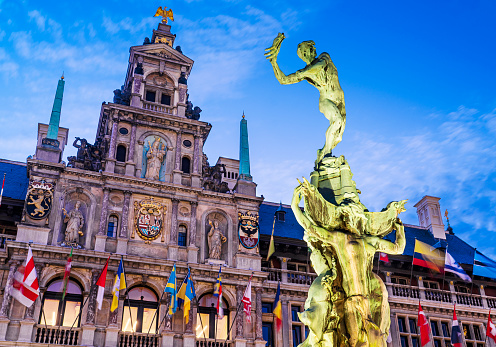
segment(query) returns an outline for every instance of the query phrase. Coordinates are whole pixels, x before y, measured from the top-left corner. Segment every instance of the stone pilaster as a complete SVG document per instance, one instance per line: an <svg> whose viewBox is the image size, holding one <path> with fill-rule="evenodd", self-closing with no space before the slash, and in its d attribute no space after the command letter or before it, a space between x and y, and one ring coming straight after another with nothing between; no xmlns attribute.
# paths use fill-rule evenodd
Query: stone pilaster
<svg viewBox="0 0 496 347"><path fill-rule="evenodd" d="M177 133L175 152L175 157L173 175L173 183L176 184L181 184L182 175L181 166L180 168L181 162L181 156L182 138L182 134L180 130Z"/></svg>
<svg viewBox="0 0 496 347"><path fill-rule="evenodd" d="M122 217L120 225L119 237L124 238L128 238L128 225L130 198L132 194L130 191L125 191L124 194L124 199L122 211Z"/></svg>
<svg viewBox="0 0 496 347"><path fill-rule="evenodd" d="M117 138L118 124L118 120L116 117L113 121L110 140L109 149L106 166L106 172L114 172L115 164L115 155Z"/></svg>
<svg viewBox="0 0 496 347"><path fill-rule="evenodd" d="M193 322L194 314L193 305L191 305L190 308L189 316L189 320L187 324L186 323L185 332L188 334L192 334L193 332Z"/></svg>
<svg viewBox="0 0 496 347"><path fill-rule="evenodd" d="M88 300L88 303L86 319L86 324L90 325L94 325L95 324L96 314L96 304L97 288L95 288L95 285L97 281L100 274L100 270L93 270L92 273L91 287Z"/></svg>
<svg viewBox="0 0 496 347"><path fill-rule="evenodd" d="M12 281L16 270L19 263L18 261L10 261L9 272L6 285L4 289L4 294L2 304L0 310L0 341L5 341L6 337L7 329L10 321L8 317L10 309L12 298L10 291L12 287L11 286Z"/></svg>
<svg viewBox="0 0 496 347"><path fill-rule="evenodd" d="M110 188L103 188L103 196L102 200L100 220L98 232L96 236L95 245L95 251L105 251L105 245L107 236L106 234L107 224L108 210L109 196Z"/></svg>
<svg viewBox="0 0 496 347"><path fill-rule="evenodd" d="M171 228L169 244L168 249L168 260L178 260L178 249L179 247L177 243L178 229L178 219L177 219L179 200L174 198L172 200L171 223Z"/></svg>
<svg viewBox="0 0 496 347"><path fill-rule="evenodd" d="M197 228L197 212L198 202L194 201L191 204L190 225L189 234L189 244L187 248L188 250L188 262L193 263L198 263L198 247L196 246Z"/></svg>
<svg viewBox="0 0 496 347"><path fill-rule="evenodd" d="M244 334L244 323L243 325L244 318L243 314L238 314L235 324L236 324L236 338L243 338ZM241 303L244 293L245 287L241 285L237 285L236 288L237 303Z"/></svg>
<svg viewBox="0 0 496 347"><path fill-rule="evenodd" d="M200 135L195 135L194 140L194 149L193 168L193 173L197 174L200 170Z"/></svg>
<svg viewBox="0 0 496 347"><path fill-rule="evenodd" d="M256 340L263 340L262 318L262 294L263 290L260 286L255 289L256 295L256 319L255 336Z"/></svg>
<svg viewBox="0 0 496 347"><path fill-rule="evenodd" d="M134 176L135 174L135 166L136 164L134 160L134 156L136 143L136 133L137 127L136 123L133 122L131 129L130 140L129 145L128 156L126 164L126 175L130 176Z"/></svg>

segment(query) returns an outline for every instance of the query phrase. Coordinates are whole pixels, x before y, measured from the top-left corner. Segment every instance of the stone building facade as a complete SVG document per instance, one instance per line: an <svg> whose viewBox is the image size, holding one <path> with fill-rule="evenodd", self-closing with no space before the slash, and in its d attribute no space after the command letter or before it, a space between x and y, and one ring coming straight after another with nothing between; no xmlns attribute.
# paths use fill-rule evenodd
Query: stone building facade
<svg viewBox="0 0 496 347"><path fill-rule="evenodd" d="M316 276L311 267L302 229L287 205L263 202L250 175L247 136L240 138L240 160L222 157L212 166L202 149L212 127L200 118L200 110L189 101L187 82L194 62L175 47L170 26L161 23L143 45L131 47L127 73L123 87L115 92L114 103L103 103L94 144L78 137L73 143L78 149L78 155L62 161L65 146L69 143L69 129L60 128L53 116L49 125L39 124L36 153L23 164L0 159L0 171L7 174L6 188L0 211L0 346L44 346L48 345L115 346L270 346L285 347L296 346L305 339L306 330L296 315L303 310L309 286ZM445 232L438 198L426 197L417 204L420 226L406 226L407 246L403 255L391 257L389 264L374 262L374 269L386 282L391 308L391 346L417 346L416 320L419 298L432 327L434 346L449 347L452 310L455 301L467 347L495 346L484 340L488 308L496 308L496 286L492 280L476 277L472 285L448 274L443 278L411 265L415 238L447 247L470 275L474 249L454 235L450 227ZM11 297L8 285L26 257L28 245L32 248L42 295L28 310ZM185 324L182 310L167 316L169 298L164 289L174 264L177 269L178 288L190 268L199 302L192 305L189 324ZM121 258L124 263L128 291L121 291L118 309L111 313L112 287ZM221 267L225 318L216 321L213 291ZM95 283L107 259L109 263L103 307L97 308ZM272 308L278 281L281 285L283 321L281 332L275 328ZM239 304L252 274L252 314L249 324ZM72 269L65 300L60 300L63 271L72 247L73 251ZM266 260L273 224L277 251L270 260ZM246 221L259 226L259 233L245 233L242 228ZM58 133L50 135L49 127L57 124ZM241 131L247 127L243 118Z"/></svg>

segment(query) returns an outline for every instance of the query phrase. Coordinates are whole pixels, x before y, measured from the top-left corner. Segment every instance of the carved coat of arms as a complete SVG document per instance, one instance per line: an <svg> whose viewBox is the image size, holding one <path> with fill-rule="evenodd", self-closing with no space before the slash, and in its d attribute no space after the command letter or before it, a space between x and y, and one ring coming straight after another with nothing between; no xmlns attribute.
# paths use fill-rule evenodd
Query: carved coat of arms
<svg viewBox="0 0 496 347"><path fill-rule="evenodd" d="M241 245L246 248L249 249L255 248L258 244L259 240L259 224L258 222L259 218L258 214L252 214L249 212L244 213L240 212L238 213L239 221L239 225L238 234Z"/></svg>
<svg viewBox="0 0 496 347"><path fill-rule="evenodd" d="M162 241L165 241L164 236L162 232L166 208L165 206L157 202L153 201L153 199L146 199L139 202L135 201L134 205L135 211L135 230L139 237L148 242L156 239L162 234Z"/></svg>
<svg viewBox="0 0 496 347"><path fill-rule="evenodd" d="M41 180L42 181L31 181L28 190L25 206L26 214L32 219L36 220L40 220L46 218L49 214L51 210L53 201L53 191L54 185Z"/></svg>

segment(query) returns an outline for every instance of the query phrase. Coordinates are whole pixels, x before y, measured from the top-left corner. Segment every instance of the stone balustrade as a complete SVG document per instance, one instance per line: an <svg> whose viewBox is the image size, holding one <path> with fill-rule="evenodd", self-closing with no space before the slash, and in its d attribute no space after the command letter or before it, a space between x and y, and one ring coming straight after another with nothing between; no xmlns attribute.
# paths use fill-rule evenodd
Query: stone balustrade
<svg viewBox="0 0 496 347"><path fill-rule="evenodd" d="M270 281L280 282L285 283L298 284L310 286L311 284L318 275L314 273L303 272L290 270L271 268L262 268L262 271L266 272L269 274L267 279Z"/></svg>
<svg viewBox="0 0 496 347"><path fill-rule="evenodd" d="M152 111L161 113L173 115L173 108L170 106L143 101L143 107L144 109Z"/></svg>
<svg viewBox="0 0 496 347"><path fill-rule="evenodd" d="M36 329L35 339L34 342L38 343L49 344L66 345L70 345L70 346L79 344L79 340L81 328L60 327L54 326L50 326L38 325Z"/></svg>
<svg viewBox="0 0 496 347"><path fill-rule="evenodd" d="M123 332L119 332L118 347L157 347L161 346L161 337L154 334L139 333Z"/></svg>

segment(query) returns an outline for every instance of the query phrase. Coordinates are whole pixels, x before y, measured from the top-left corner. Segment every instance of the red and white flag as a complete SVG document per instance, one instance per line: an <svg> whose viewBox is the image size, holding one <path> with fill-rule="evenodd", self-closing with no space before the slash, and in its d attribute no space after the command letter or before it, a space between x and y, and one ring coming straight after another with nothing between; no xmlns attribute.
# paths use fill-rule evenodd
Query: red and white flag
<svg viewBox="0 0 496 347"><path fill-rule="evenodd" d="M103 301L107 273L108 263L109 259L108 258L103 269L96 283L96 285L98 289L97 296L96 300L98 305L98 310L101 310Z"/></svg>
<svg viewBox="0 0 496 347"><path fill-rule="evenodd" d="M251 324L251 310L252 306L251 295L252 290L251 283L251 276L249 282L249 283L246 289L242 300L243 304L243 309L246 315L246 321Z"/></svg>
<svg viewBox="0 0 496 347"><path fill-rule="evenodd" d="M430 328L427 320L419 301L418 317L418 321L417 323L420 331L421 345L422 347L426 345L431 340L430 337Z"/></svg>
<svg viewBox="0 0 496 347"><path fill-rule="evenodd" d="M28 253L27 258L25 264L21 265L17 270L14 276L12 284L12 291L11 295L20 303L27 307L29 307L35 302L39 295L39 285L38 281L33 257L31 247L28 247Z"/></svg>
<svg viewBox="0 0 496 347"><path fill-rule="evenodd" d="M381 252L380 252L379 256L379 260L384 262L389 263L388 254Z"/></svg>
<svg viewBox="0 0 496 347"><path fill-rule="evenodd" d="M490 317L490 313L492 313L489 311L487 327L486 328L486 335L492 339L496 342L496 327L492 321Z"/></svg>

